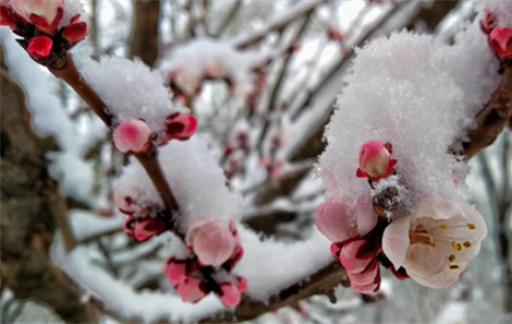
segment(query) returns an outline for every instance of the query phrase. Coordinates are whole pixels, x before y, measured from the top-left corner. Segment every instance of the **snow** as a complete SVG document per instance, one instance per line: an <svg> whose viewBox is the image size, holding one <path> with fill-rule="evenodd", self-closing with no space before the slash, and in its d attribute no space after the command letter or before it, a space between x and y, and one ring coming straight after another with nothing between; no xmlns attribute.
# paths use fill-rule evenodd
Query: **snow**
<svg viewBox="0 0 512 324"><path fill-rule="evenodd" d="M79 241L85 241L93 237L117 230L122 230L126 217L119 215L112 217L100 217L90 212L76 209L69 211L68 215L75 237Z"/></svg>
<svg viewBox="0 0 512 324"><path fill-rule="evenodd" d="M193 322L210 314L223 310L222 304L212 294L196 304L190 304L182 302L179 297L168 292L159 293L148 291L135 292L133 288L114 278L105 271L89 262L89 255L94 252L91 248L82 246L76 248L67 255L62 245L57 239L52 248L51 255L54 262L59 265L72 280L80 285L88 295L101 301L107 310L124 319L130 319L147 323L162 320L167 320L171 322L176 322L180 321Z"/></svg>
<svg viewBox="0 0 512 324"><path fill-rule="evenodd" d="M486 41L476 22L457 36L455 45L451 46L439 43L430 36L404 32L396 33L387 38L380 38L357 50L351 72L344 80L347 85L343 88L337 102L337 108L326 130L327 149L320 158L320 170L328 195L351 202L361 195L369 195L370 189L366 182L356 178L355 173L358 166L358 154L362 144L371 140L390 141L393 146L393 155L398 161L396 169L401 176L405 186L411 191L409 204L413 204L426 195L450 197L465 195L465 187L454 185L454 177L462 177L467 167L448 153L448 148L472 121L476 112L488 99L499 79L496 61L487 47Z"/></svg>
<svg viewBox="0 0 512 324"><path fill-rule="evenodd" d="M440 314L435 322L437 324L460 324L468 322L467 316L468 310L468 303L455 301L449 303L442 309Z"/></svg>
<svg viewBox="0 0 512 324"><path fill-rule="evenodd" d="M235 267L234 272L246 278L248 282L248 289L245 293L252 298L258 300L266 301L270 296L278 291L306 278L330 263L332 259L330 252L330 242L321 234L315 230L310 238L300 242L288 243L276 241L272 239L263 239L258 235L251 231L239 225L239 232L244 249L244 255L239 264Z"/></svg>
<svg viewBox="0 0 512 324"><path fill-rule="evenodd" d="M185 142L173 141L161 148L159 158L160 162L180 208L179 222L185 230L202 220L217 219L228 221L233 218L239 217L241 208L241 196L228 188L224 174L216 159L211 153L205 141L197 135ZM116 190L120 190L124 194L149 203L162 204L156 190L138 162L132 158L130 165L125 168L122 175L115 183Z"/></svg>
<svg viewBox="0 0 512 324"><path fill-rule="evenodd" d="M506 27L508 28L512 28L512 0L485 0L485 7L496 16L496 20L497 26L502 28Z"/></svg>
<svg viewBox="0 0 512 324"><path fill-rule="evenodd" d="M84 13L84 9L83 6L82 1L72 0L64 0L63 3L63 17L60 23L60 27L67 25L71 20L71 19L77 15L80 15L83 20Z"/></svg>
<svg viewBox="0 0 512 324"><path fill-rule="evenodd" d="M95 61L86 54L86 50L84 46L73 53L77 67L84 79L95 91L107 106L109 111L113 113L116 122L128 119L143 119L155 133L160 131L164 124L166 117L176 112L185 112L184 108L171 102L171 93L164 85L164 81L159 73L152 70L139 60L130 60L125 58L109 56L103 56L99 61Z"/></svg>
<svg viewBox="0 0 512 324"><path fill-rule="evenodd" d="M176 46L171 53L170 57L166 59L161 69L166 74L166 78L171 78L173 73L187 73L186 77L177 77L175 81L187 94L192 95L196 84L210 73L217 78L229 78L234 81L235 89L235 93L242 95L247 93L250 89L252 85L252 77L251 72L252 68L263 63L269 54L264 51L241 51L236 49L232 44L219 40L206 37L195 39L182 45Z"/></svg>

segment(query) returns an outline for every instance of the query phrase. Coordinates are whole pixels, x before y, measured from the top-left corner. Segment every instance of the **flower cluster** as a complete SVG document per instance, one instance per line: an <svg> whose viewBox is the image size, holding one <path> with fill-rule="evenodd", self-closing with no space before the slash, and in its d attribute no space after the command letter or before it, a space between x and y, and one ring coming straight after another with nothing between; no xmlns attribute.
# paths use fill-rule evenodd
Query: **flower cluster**
<svg viewBox="0 0 512 324"><path fill-rule="evenodd" d="M481 22L481 28L484 33L487 34L489 45L500 61L508 61L512 60L512 28L504 27L500 27L498 19L496 15L487 9L484 13L484 16Z"/></svg>
<svg viewBox="0 0 512 324"><path fill-rule="evenodd" d="M219 221L208 221L192 227L187 231L186 242L191 253L189 257L180 259L174 257L169 259L166 265L165 273L182 299L187 302L196 303L211 292L218 295L223 304L230 308L236 307L241 302L241 295L247 288L246 279L232 274L231 270L236 265L243 255L243 250L236 229L235 221L230 221L229 228Z"/></svg>
<svg viewBox="0 0 512 324"><path fill-rule="evenodd" d="M169 223L170 219L163 207L157 204L144 203L137 201L132 197L123 195L121 191L114 191L114 202L120 212L128 216L128 218L125 223L124 230L127 235L139 241L145 241L160 234L170 227Z"/></svg>
<svg viewBox="0 0 512 324"><path fill-rule="evenodd" d="M68 50L87 36L87 24L80 20L80 14L78 13L66 18L69 14L64 12L64 2L69 0L11 0L0 3L0 25L4 25L9 27L18 35L23 37L17 41L25 48L32 58L42 64L51 66L59 62Z"/></svg>
<svg viewBox="0 0 512 324"><path fill-rule="evenodd" d="M137 155L142 155L148 152L151 147L152 140L156 140L158 145L166 145L170 140L174 139L183 141L189 139L195 132L197 128L197 119L191 115L180 113L174 113L166 119L162 134L153 134L147 123L139 119L130 119L122 121L115 129L113 133L113 141L116 148L122 152Z"/></svg>
<svg viewBox="0 0 512 324"><path fill-rule="evenodd" d="M419 202L410 214L396 218L383 217L373 205L382 197L358 197L355 203L342 202L332 198L324 202L317 210L316 227L332 242L331 251L334 256L346 270L353 289L358 293L369 294L378 292L381 278L379 265L386 267L400 280L410 277L417 282L428 287L443 288L453 284L467 267L470 260L478 254L481 242L486 237L486 226L482 216L471 206L462 200L454 199L428 197ZM391 158L391 145L380 142L368 142L362 146L357 175L368 177L372 186L373 182L392 176L396 161Z"/></svg>

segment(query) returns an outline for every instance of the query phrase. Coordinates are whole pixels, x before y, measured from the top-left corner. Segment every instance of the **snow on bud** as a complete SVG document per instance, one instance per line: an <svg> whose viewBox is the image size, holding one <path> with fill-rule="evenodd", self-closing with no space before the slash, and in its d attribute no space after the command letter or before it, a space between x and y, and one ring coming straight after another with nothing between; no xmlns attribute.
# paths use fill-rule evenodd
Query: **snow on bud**
<svg viewBox="0 0 512 324"><path fill-rule="evenodd" d="M470 260L478 254L482 240L486 237L487 230L486 225L481 214L472 206L461 200L431 199L422 200L411 216L397 219L387 226L383 234L382 245L384 253L397 269L402 265L411 278L422 285L435 288L447 288L457 281L461 273L468 267Z"/></svg>
<svg viewBox="0 0 512 324"><path fill-rule="evenodd" d="M374 181L378 181L379 179L387 177L393 173L393 168L396 164L396 160L392 159L391 153L392 153L391 145L380 141L371 141L364 144L361 149L359 157L359 167L356 172L357 177L369 178Z"/></svg>
<svg viewBox="0 0 512 324"><path fill-rule="evenodd" d="M219 266L229 259L233 253L236 245L236 240L231 231L222 223L214 220L197 225L189 229L186 236L186 241L193 251L198 257L201 263L206 265Z"/></svg>
<svg viewBox="0 0 512 324"><path fill-rule="evenodd" d="M377 223L377 217L372 208L371 197L361 197L357 199L355 206L351 208L345 204L332 199L326 201L320 205L316 212L316 225L319 231L323 234L330 240L334 242L341 242L357 236L363 236L372 230Z"/></svg>
<svg viewBox="0 0 512 324"><path fill-rule="evenodd" d="M179 69L171 72L171 79L187 97L191 97L197 94L200 88L201 82L199 78L193 73L186 70Z"/></svg>
<svg viewBox="0 0 512 324"><path fill-rule="evenodd" d="M490 32L488 36L489 44L491 48L500 60L505 60L512 59L512 28L495 28Z"/></svg>
<svg viewBox="0 0 512 324"><path fill-rule="evenodd" d="M63 16L62 0L12 0L11 4L15 12L29 22L33 23L42 30L48 32L53 32L58 25Z"/></svg>
<svg viewBox="0 0 512 324"><path fill-rule="evenodd" d="M147 124L144 121L135 119L129 119L121 122L114 131L113 136L113 140L114 144L118 150L124 153L143 154L151 147L151 130Z"/></svg>
<svg viewBox="0 0 512 324"><path fill-rule="evenodd" d="M45 59L49 57L52 51L53 43L52 39L46 36L36 36L30 40L28 45L27 50L31 57L37 60Z"/></svg>
<svg viewBox="0 0 512 324"><path fill-rule="evenodd" d="M165 143L173 139L182 140L180 141L188 140L196 132L198 124L197 120L195 116L182 113L175 113L168 117L166 121L164 143Z"/></svg>

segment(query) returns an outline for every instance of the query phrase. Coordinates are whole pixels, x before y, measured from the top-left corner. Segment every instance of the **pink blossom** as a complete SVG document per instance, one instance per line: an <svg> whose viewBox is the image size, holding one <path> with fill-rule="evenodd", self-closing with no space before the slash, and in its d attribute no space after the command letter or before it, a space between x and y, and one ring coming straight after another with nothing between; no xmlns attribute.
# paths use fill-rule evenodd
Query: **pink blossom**
<svg viewBox="0 0 512 324"><path fill-rule="evenodd" d="M512 28L494 28L488 36L489 44L491 48L500 60L512 59Z"/></svg>
<svg viewBox="0 0 512 324"><path fill-rule="evenodd" d="M166 228L166 223L162 219L149 217L133 217L126 222L124 230L126 234L133 237L138 241L145 241L154 236L160 235Z"/></svg>
<svg viewBox="0 0 512 324"><path fill-rule="evenodd" d="M172 139L182 140L188 140L191 136L195 134L198 124L196 117L192 115L180 113L175 113L168 117L166 121L166 127L165 131L166 133L164 143L168 142Z"/></svg>
<svg viewBox="0 0 512 324"><path fill-rule="evenodd" d="M223 284L220 286L222 293L220 297L221 301L226 307L231 308L235 308L240 303L241 299L241 292L239 288L235 285L231 284Z"/></svg>
<svg viewBox="0 0 512 324"><path fill-rule="evenodd" d="M461 200L436 199L430 198L421 202L410 216L394 220L384 231L382 242L383 251L397 269L402 265L412 279L425 286L436 288L444 288L450 286L457 281L461 273L468 267L470 260L478 254L481 242L486 237L487 229L483 218L474 207Z"/></svg>
<svg viewBox="0 0 512 324"><path fill-rule="evenodd" d="M219 266L228 260L232 255L235 249L236 243L235 237L227 227L219 221L214 220L212 221L204 222L189 229L186 236L186 243L190 246L201 262L205 265Z"/></svg>
<svg viewBox="0 0 512 324"><path fill-rule="evenodd" d="M88 28L87 23L79 21L75 22L73 22L64 28L62 33L62 37L71 45L75 44L83 39L87 36Z"/></svg>
<svg viewBox="0 0 512 324"><path fill-rule="evenodd" d="M379 179L387 177L393 173L393 168L396 164L396 160L392 159L392 152L391 145L380 141L371 141L364 144L361 149L359 157L359 167L356 174L358 177L369 178L374 181L378 181Z"/></svg>
<svg viewBox="0 0 512 324"><path fill-rule="evenodd" d="M357 236L363 236L372 230L375 226L377 222L377 216L373 211L371 197L360 197L352 208L334 199L330 199L321 204L316 213L316 225L319 231L323 233L328 239L334 242L341 242Z"/></svg>
<svg viewBox="0 0 512 324"><path fill-rule="evenodd" d="M151 147L151 130L147 124L144 121L135 119L130 119L121 122L116 128L113 134L113 140L114 144L118 150L124 153L143 154Z"/></svg>
<svg viewBox="0 0 512 324"><path fill-rule="evenodd" d="M355 291L364 294L371 294L377 292L380 286L380 282L381 278L380 273L380 268L377 256L380 252L379 247L364 239L355 239L342 244L339 250L339 260L341 264L345 269L349 278L351 286Z"/></svg>
<svg viewBox="0 0 512 324"><path fill-rule="evenodd" d="M204 290L201 287L201 282L198 278L190 277L184 280L185 281L178 285L177 291L183 301L193 303L195 303L202 299L206 294Z"/></svg>
<svg viewBox="0 0 512 324"><path fill-rule="evenodd" d="M35 24L39 28L46 32L53 32L56 28L62 18L63 12L62 5L62 0L12 0L11 3L13 10L27 21Z"/></svg>
<svg viewBox="0 0 512 324"><path fill-rule="evenodd" d="M164 271L166 275L172 283L176 285L181 283L185 281L187 277L187 263L185 262L179 262L174 259L170 259L167 263Z"/></svg>
<svg viewBox="0 0 512 324"><path fill-rule="evenodd" d="M45 59L52 53L53 43L52 39L46 36L36 36L30 40L28 45L27 50L31 57L35 59Z"/></svg>

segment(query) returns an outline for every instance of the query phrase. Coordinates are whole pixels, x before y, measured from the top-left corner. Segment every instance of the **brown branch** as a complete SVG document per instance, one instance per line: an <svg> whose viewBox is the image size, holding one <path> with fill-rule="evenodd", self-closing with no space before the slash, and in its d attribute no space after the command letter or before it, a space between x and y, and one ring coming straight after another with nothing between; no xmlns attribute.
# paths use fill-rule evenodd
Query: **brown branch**
<svg viewBox="0 0 512 324"><path fill-rule="evenodd" d="M510 122L512 115L512 68L509 63L504 69L499 86L492 95L491 98L484 108L477 114L475 122L474 128L470 129L467 134L468 140L462 142L465 156L468 159L474 156L484 148L492 144L500 133Z"/></svg>
<svg viewBox="0 0 512 324"><path fill-rule="evenodd" d="M68 53L59 67L48 68L54 75L68 83L77 93L102 120L110 128L114 127L112 116L108 110L106 105L96 93L85 81L81 76L74 63L72 56ZM157 190L164 204L170 215L174 233L183 238L183 234L177 228L172 213L180 208L166 179L158 159L158 151L156 147L152 147L148 154L142 156L138 156L137 158L147 173Z"/></svg>
<svg viewBox="0 0 512 324"><path fill-rule="evenodd" d="M158 57L159 53L159 35L158 31L159 27L160 11L160 0L133 0L133 11L134 13L133 24L129 46L130 57L138 57L147 65L152 66Z"/></svg>
<svg viewBox="0 0 512 324"><path fill-rule="evenodd" d="M325 2L327 0L312 0L309 4L305 5L295 5L301 7L293 8L288 9L293 13L285 15L282 19L278 19L270 23L264 28L256 32L241 39L235 43L235 46L240 49L246 48L258 42L268 35L270 32L274 31L281 30L294 21L299 18L309 14L315 10L317 6Z"/></svg>

